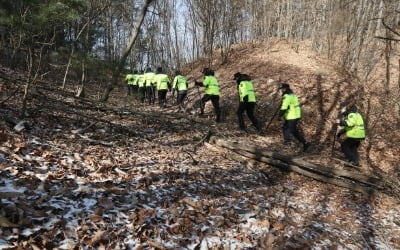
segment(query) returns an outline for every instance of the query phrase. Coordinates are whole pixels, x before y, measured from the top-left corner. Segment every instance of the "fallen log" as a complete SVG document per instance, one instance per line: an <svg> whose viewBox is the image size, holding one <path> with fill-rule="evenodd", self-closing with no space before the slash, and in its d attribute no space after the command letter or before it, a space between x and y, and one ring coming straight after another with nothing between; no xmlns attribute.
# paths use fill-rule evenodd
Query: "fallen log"
<svg viewBox="0 0 400 250"><path fill-rule="evenodd" d="M311 163L295 157L292 157L277 153L278 152L269 151L265 148L253 145L247 145L236 142L232 142L225 140L215 138L214 140L215 144L224 147L228 148L232 150L239 150L251 153L252 157L257 160L260 157L264 156L264 157L276 159L287 163L293 165L308 169L310 171L316 172L327 175L343 177L344 178L354 179L365 184L373 186L378 189L383 187L380 186L381 180L370 176L366 176L360 173L350 171L341 169L335 169ZM247 156L250 157L250 155Z"/></svg>
<svg viewBox="0 0 400 250"><path fill-rule="evenodd" d="M387 183L382 179L374 176L370 176L362 173L341 169L335 169L324 166L311 163L297 157L288 156L271 151L264 147L260 147L256 145L248 145L234 141L230 141L214 137L211 137L209 141L216 150L220 149L226 157L233 158L225 151L228 150L234 155L235 160L239 160L237 155L243 156L242 157L274 166L286 171L293 171L298 173L323 182L329 183L363 193L372 194L378 191L399 198L399 195L392 191L394 190L398 190L398 187L389 187Z"/></svg>
<svg viewBox="0 0 400 250"><path fill-rule="evenodd" d="M374 189L362 186L347 182L343 180L337 179L333 176L321 175L322 174L313 173L304 169L300 167L283 162L280 160L262 156L256 159L252 153L244 151L239 151L235 150L228 153L224 153L225 157L235 160L240 161L240 155L244 158L255 160L263 163L277 167L282 170L287 171L292 171L298 173L316 180L342 187L355 191L365 194L369 194L370 195L374 193Z"/></svg>

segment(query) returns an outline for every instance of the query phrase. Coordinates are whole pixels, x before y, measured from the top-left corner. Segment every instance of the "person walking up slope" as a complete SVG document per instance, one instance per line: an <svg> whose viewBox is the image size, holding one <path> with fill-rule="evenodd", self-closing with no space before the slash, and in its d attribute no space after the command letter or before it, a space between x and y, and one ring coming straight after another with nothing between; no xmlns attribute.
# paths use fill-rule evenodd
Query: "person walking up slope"
<svg viewBox="0 0 400 250"><path fill-rule="evenodd" d="M155 102L155 83L156 85L155 77L155 73L153 73L151 68L149 66L146 70L146 72L144 75L146 91L146 95L149 104L154 104Z"/></svg>
<svg viewBox="0 0 400 250"><path fill-rule="evenodd" d="M173 84L172 89L173 87L173 94L176 89L177 93L177 97L176 102L179 106L179 108L181 111L185 111L184 102L185 96L186 98L188 88L187 83L187 79L183 76L182 76L180 71L178 69L175 73L175 78L174 76Z"/></svg>
<svg viewBox="0 0 400 250"><path fill-rule="evenodd" d="M139 97L138 96L138 80L139 74L137 70L134 70L133 75L133 79L134 77L132 84L131 83L132 91L132 92L135 98Z"/></svg>
<svg viewBox="0 0 400 250"><path fill-rule="evenodd" d="M253 84L249 75L238 72L234 74L234 80L236 80L239 97L239 106L237 112L239 127L241 130L245 130L245 124L243 114L245 110L248 117L258 132L261 132L261 127L259 122L254 115L254 111L256 104L256 98L254 89Z"/></svg>
<svg viewBox="0 0 400 250"><path fill-rule="evenodd" d="M217 122L221 122L221 114L219 106L219 102L220 92L219 83L217 79L214 75L214 71L208 68L204 68L206 69L203 69L204 78L203 82L194 81L196 86L201 86L205 87L205 93L203 97L201 99L201 104L200 110L201 108L201 114L204 114L205 103L211 100L215 113L216 117L215 121Z"/></svg>
<svg viewBox="0 0 400 250"><path fill-rule="evenodd" d="M138 87L139 99L141 103L145 103L146 93L145 81L144 74L143 70L141 70L138 75L137 80Z"/></svg>
<svg viewBox="0 0 400 250"><path fill-rule="evenodd" d="M160 108L164 108L165 107L167 91L171 89L170 85L170 81L167 75L163 73L163 71L161 67L160 67L158 68L157 69L157 73L155 77L158 96L159 104Z"/></svg>
<svg viewBox="0 0 400 250"><path fill-rule="evenodd" d="M356 105L350 105L346 102L342 102L340 106L341 106L341 112L343 119L338 119L337 123L344 128L337 133L337 137L339 137L343 134L346 134L346 138L341 144L341 149L347 159L349 163L355 166L359 166L359 156L358 149L362 140L364 140L366 135L365 130L364 121L360 113L359 114Z"/></svg>
<svg viewBox="0 0 400 250"><path fill-rule="evenodd" d="M283 130L284 145L290 145L291 141L291 137L292 135L299 141L303 144L303 150L305 151L310 147L310 143L305 140L303 136L300 132L298 128L298 123L301 117L301 109L300 104L298 98L294 93L290 87L289 83L282 83L279 88L282 92L282 100L281 107L279 113L279 119L284 119Z"/></svg>
<svg viewBox="0 0 400 250"><path fill-rule="evenodd" d="M133 87L132 87L135 81L135 77L134 74L128 73L125 78L125 82L127 83L127 95L129 96L134 93Z"/></svg>

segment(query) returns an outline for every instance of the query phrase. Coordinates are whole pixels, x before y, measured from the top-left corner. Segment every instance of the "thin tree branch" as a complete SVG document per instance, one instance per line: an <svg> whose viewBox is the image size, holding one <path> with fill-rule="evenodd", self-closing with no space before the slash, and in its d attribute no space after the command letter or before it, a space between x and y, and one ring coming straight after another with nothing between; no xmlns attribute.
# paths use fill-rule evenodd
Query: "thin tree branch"
<svg viewBox="0 0 400 250"><path fill-rule="evenodd" d="M384 27L393 33L400 37L400 33L396 31L388 25L385 23L384 18L381 19L381 20Z"/></svg>
<svg viewBox="0 0 400 250"><path fill-rule="evenodd" d="M395 41L400 41L400 39L392 38L385 37L379 36L375 36L375 38L386 40Z"/></svg>

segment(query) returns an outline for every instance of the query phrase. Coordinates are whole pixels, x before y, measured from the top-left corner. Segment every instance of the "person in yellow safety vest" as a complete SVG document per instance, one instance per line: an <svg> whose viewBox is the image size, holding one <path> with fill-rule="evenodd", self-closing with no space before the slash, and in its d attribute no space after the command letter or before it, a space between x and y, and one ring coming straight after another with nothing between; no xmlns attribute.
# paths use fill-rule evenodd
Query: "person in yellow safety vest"
<svg viewBox="0 0 400 250"><path fill-rule="evenodd" d="M246 131L245 124L243 114L246 111L248 117L258 132L261 132L261 128L260 124L258 120L254 115L254 111L256 104L256 97L254 89L253 84L249 75L238 72L234 74L234 80L236 80L239 98L239 104L238 108L237 113L239 124L239 129Z"/></svg>
<svg viewBox="0 0 400 250"><path fill-rule="evenodd" d="M301 109L299 101L297 96L293 92L290 87L289 83L282 83L279 88L282 92L282 101L279 113L279 119L284 118L283 132L284 142L285 145L291 145L291 134L299 141L303 144L303 150L305 151L310 147L310 143L305 140L304 137L298 128L298 122L301 117Z"/></svg>
<svg viewBox="0 0 400 250"><path fill-rule="evenodd" d="M146 70L146 72L144 75L145 81L146 93L147 99L149 104L154 104L155 102L155 87L156 83L155 78L155 74L149 66Z"/></svg>
<svg viewBox="0 0 400 250"><path fill-rule="evenodd" d="M362 115L358 111L356 105L350 105L346 102L342 102L340 106L341 106L341 112L343 119L338 119L337 123L344 128L339 130L336 137L340 137L342 134L346 134L346 138L341 144L341 149L347 159L349 163L355 166L359 166L359 156L358 149L362 140L364 140L366 135L364 121Z"/></svg>
<svg viewBox="0 0 400 250"><path fill-rule="evenodd" d="M138 71L136 70L134 70L133 74L133 78L134 78L131 84L131 87L132 93L135 97L136 99L138 95Z"/></svg>
<svg viewBox="0 0 400 250"><path fill-rule="evenodd" d="M175 73L175 76L173 82L173 87L172 85L173 91L173 96L176 89L177 93L177 97L176 102L179 106L180 110L185 111L184 102L184 100L187 94L188 86L186 77L182 76L180 71L178 69Z"/></svg>
<svg viewBox="0 0 400 250"><path fill-rule="evenodd" d="M203 82L199 82L195 81L195 85L197 86L201 86L205 87L205 93L201 100L200 106L201 114L204 114L205 103L211 100L216 116L215 122L221 122L221 112L219 106L219 102L220 92L219 83L217 79L214 75L214 71L208 68L204 68L203 70L204 78Z"/></svg>
<svg viewBox="0 0 400 250"><path fill-rule="evenodd" d="M137 80L139 96L139 101L140 99L141 103L144 103L146 95L146 90L145 83L144 72L145 71L141 70L138 75Z"/></svg>
<svg viewBox="0 0 400 250"><path fill-rule="evenodd" d="M125 82L127 83L127 90L128 90L127 94L128 96L132 94L133 92L132 85L135 79L134 74L128 73L125 78Z"/></svg>
<svg viewBox="0 0 400 250"><path fill-rule="evenodd" d="M164 108L166 103L166 97L168 90L170 90L171 89L170 82L168 75L164 74L161 66L160 68L157 68L157 73L155 76L156 83L158 95L159 104L160 108Z"/></svg>

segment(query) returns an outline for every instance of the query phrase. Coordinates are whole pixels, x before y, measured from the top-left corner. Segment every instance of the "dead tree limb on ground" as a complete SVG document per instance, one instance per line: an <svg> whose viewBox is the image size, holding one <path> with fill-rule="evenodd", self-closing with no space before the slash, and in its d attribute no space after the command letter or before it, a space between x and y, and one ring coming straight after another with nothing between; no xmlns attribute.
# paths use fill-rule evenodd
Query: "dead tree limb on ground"
<svg viewBox="0 0 400 250"><path fill-rule="evenodd" d="M381 192L400 199L399 192L398 193L399 187L386 183L384 179L374 176L370 176L359 171L358 172L341 169L335 169L311 163L301 159L280 154L276 152L270 151L265 148L254 145L248 145L232 141L211 137L210 142L216 149L221 148L221 152L227 157L231 157L231 152L237 161L239 155L240 156L246 159L263 163L274 166L286 171L292 171L320 181L332 184L362 193L372 194L376 192ZM225 153L228 149L230 153Z"/></svg>

